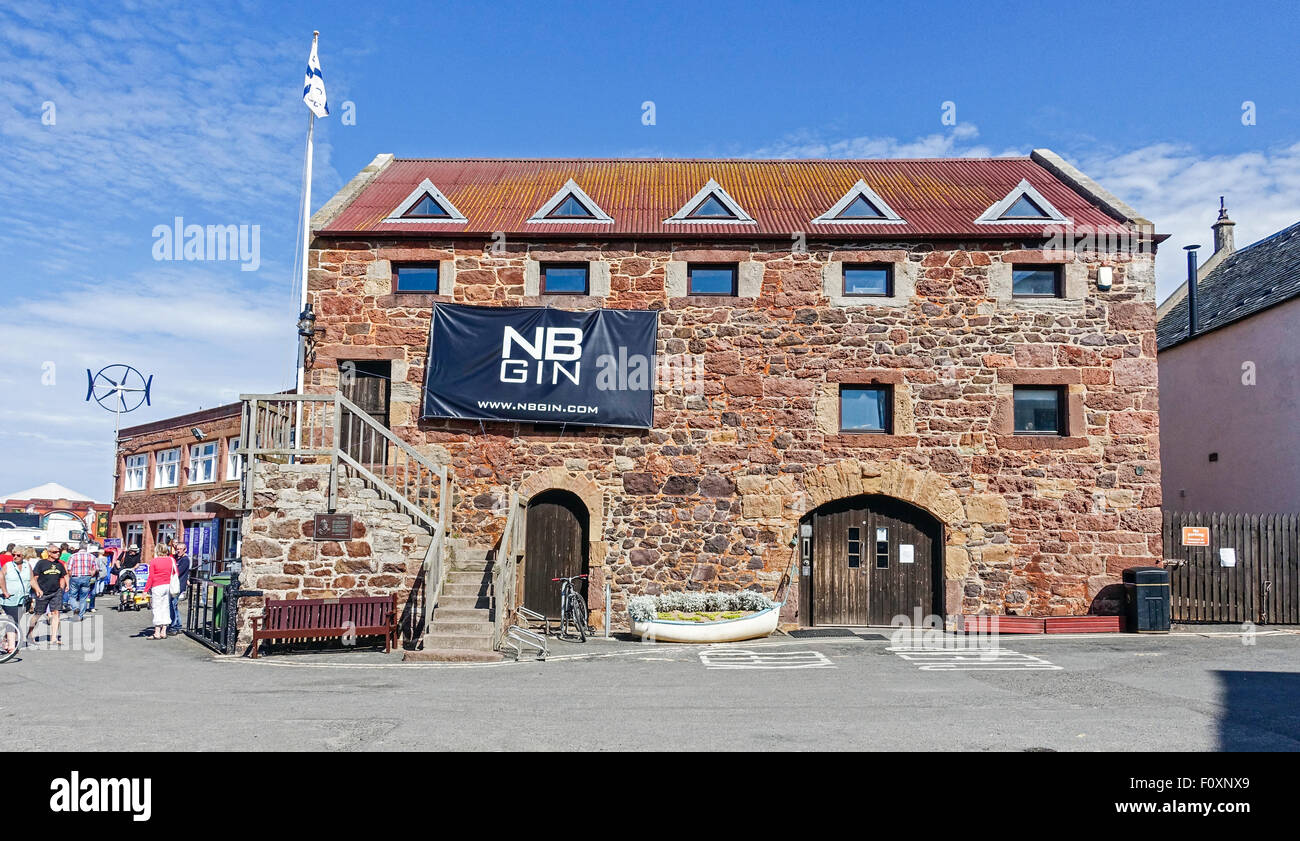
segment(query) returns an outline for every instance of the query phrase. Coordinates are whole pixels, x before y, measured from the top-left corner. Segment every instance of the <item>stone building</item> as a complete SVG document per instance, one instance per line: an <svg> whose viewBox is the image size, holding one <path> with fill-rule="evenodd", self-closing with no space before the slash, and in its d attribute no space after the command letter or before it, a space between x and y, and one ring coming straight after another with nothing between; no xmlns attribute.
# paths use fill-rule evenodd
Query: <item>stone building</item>
<svg viewBox="0 0 1300 841"><path fill-rule="evenodd" d="M591 575L588 600L599 623L608 583L614 628L626 627L626 597L669 590L755 588L772 595L790 574L783 617L790 624L873 624L913 613L1063 615L1113 611L1120 571L1160 558L1160 484L1153 263L1157 237L1146 220L1056 155L1043 149L1026 158L903 161L401 160L381 154L314 216L308 287L318 332L307 392L364 394L384 425L432 461L450 465L456 490L451 532L469 547L488 549L501 534L507 498L520 492L542 519L575 530L575 563ZM649 429L422 416L433 308L462 305L655 311L658 379ZM289 543L261 540L248 551L269 595L302 596L347 592L356 578L326 563L285 573ZM419 564L411 563L398 590L409 591ZM534 579L574 565L526 570Z"/></svg>
<svg viewBox="0 0 1300 841"><path fill-rule="evenodd" d="M147 559L159 543L182 539L191 547L192 557L214 568L239 556L241 517L239 506L240 403L235 403L122 429L118 435L112 537L122 538L124 547L137 543Z"/></svg>

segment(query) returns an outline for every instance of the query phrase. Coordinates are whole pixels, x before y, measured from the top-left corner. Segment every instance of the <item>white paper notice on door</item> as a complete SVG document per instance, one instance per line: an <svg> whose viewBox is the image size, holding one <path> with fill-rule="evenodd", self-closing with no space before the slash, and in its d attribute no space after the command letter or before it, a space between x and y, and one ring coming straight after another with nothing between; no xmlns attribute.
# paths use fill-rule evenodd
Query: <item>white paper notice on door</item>
<svg viewBox="0 0 1300 841"><path fill-rule="evenodd" d="M911 544L900 544L899 549L899 563L909 564L914 562L914 546Z"/></svg>
<svg viewBox="0 0 1300 841"><path fill-rule="evenodd" d="M1236 563L1236 553L1235 548L1220 548L1219 553L1222 567L1235 567Z"/></svg>

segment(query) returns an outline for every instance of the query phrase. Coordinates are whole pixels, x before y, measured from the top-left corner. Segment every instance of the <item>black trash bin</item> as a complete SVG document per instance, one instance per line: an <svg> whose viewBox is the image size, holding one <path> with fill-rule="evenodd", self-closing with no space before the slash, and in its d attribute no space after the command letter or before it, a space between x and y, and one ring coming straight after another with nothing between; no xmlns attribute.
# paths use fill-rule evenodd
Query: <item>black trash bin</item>
<svg viewBox="0 0 1300 841"><path fill-rule="evenodd" d="M1166 633L1170 631L1171 611L1170 576L1169 570L1159 567L1133 567L1123 570L1123 583L1125 589L1128 631L1142 633Z"/></svg>

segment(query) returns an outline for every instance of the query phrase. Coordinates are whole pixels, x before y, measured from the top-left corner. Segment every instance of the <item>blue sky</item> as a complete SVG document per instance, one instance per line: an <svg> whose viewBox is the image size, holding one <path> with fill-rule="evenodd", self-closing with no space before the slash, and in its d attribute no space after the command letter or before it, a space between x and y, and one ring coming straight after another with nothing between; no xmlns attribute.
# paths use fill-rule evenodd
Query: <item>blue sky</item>
<svg viewBox="0 0 1300 841"><path fill-rule="evenodd" d="M155 375L155 404L129 417L138 423L235 400L239 393L291 386L294 354L292 271L306 114L300 86L313 28L321 31L320 56L333 115L318 123L313 205L318 206L380 151L405 156L897 157L1022 154L1044 145L1067 157L1173 235L1158 261L1159 295L1169 294L1182 277L1181 244L1209 244L1218 195L1226 195L1243 245L1300 219L1299 13L1294 3L771 3L225 4L217 11L186 3L64 3L55 8L19 2L0 7L0 245L8 264L0 280L0 494L54 480L104 500L110 497L113 415L85 401L85 369L124 361ZM260 226L260 265L242 272L238 262L155 261L153 229L178 217L189 223ZM944 102L955 103L957 126L941 123ZM655 102L656 124L641 123L645 101ZM356 125L342 125L343 102L353 103ZM1254 125L1242 124L1246 102L1254 103Z"/></svg>

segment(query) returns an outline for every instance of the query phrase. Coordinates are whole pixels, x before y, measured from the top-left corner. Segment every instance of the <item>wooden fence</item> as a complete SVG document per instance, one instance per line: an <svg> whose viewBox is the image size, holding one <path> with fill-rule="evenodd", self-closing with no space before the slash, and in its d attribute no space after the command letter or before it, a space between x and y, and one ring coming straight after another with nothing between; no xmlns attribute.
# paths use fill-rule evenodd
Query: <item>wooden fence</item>
<svg viewBox="0 0 1300 841"><path fill-rule="evenodd" d="M1188 623L1215 623L1300 624L1300 514L1262 515L1165 511L1163 517L1164 557L1171 568L1172 621ZM1204 540L1208 545L1184 545ZM1186 528L1206 530L1185 533Z"/></svg>

